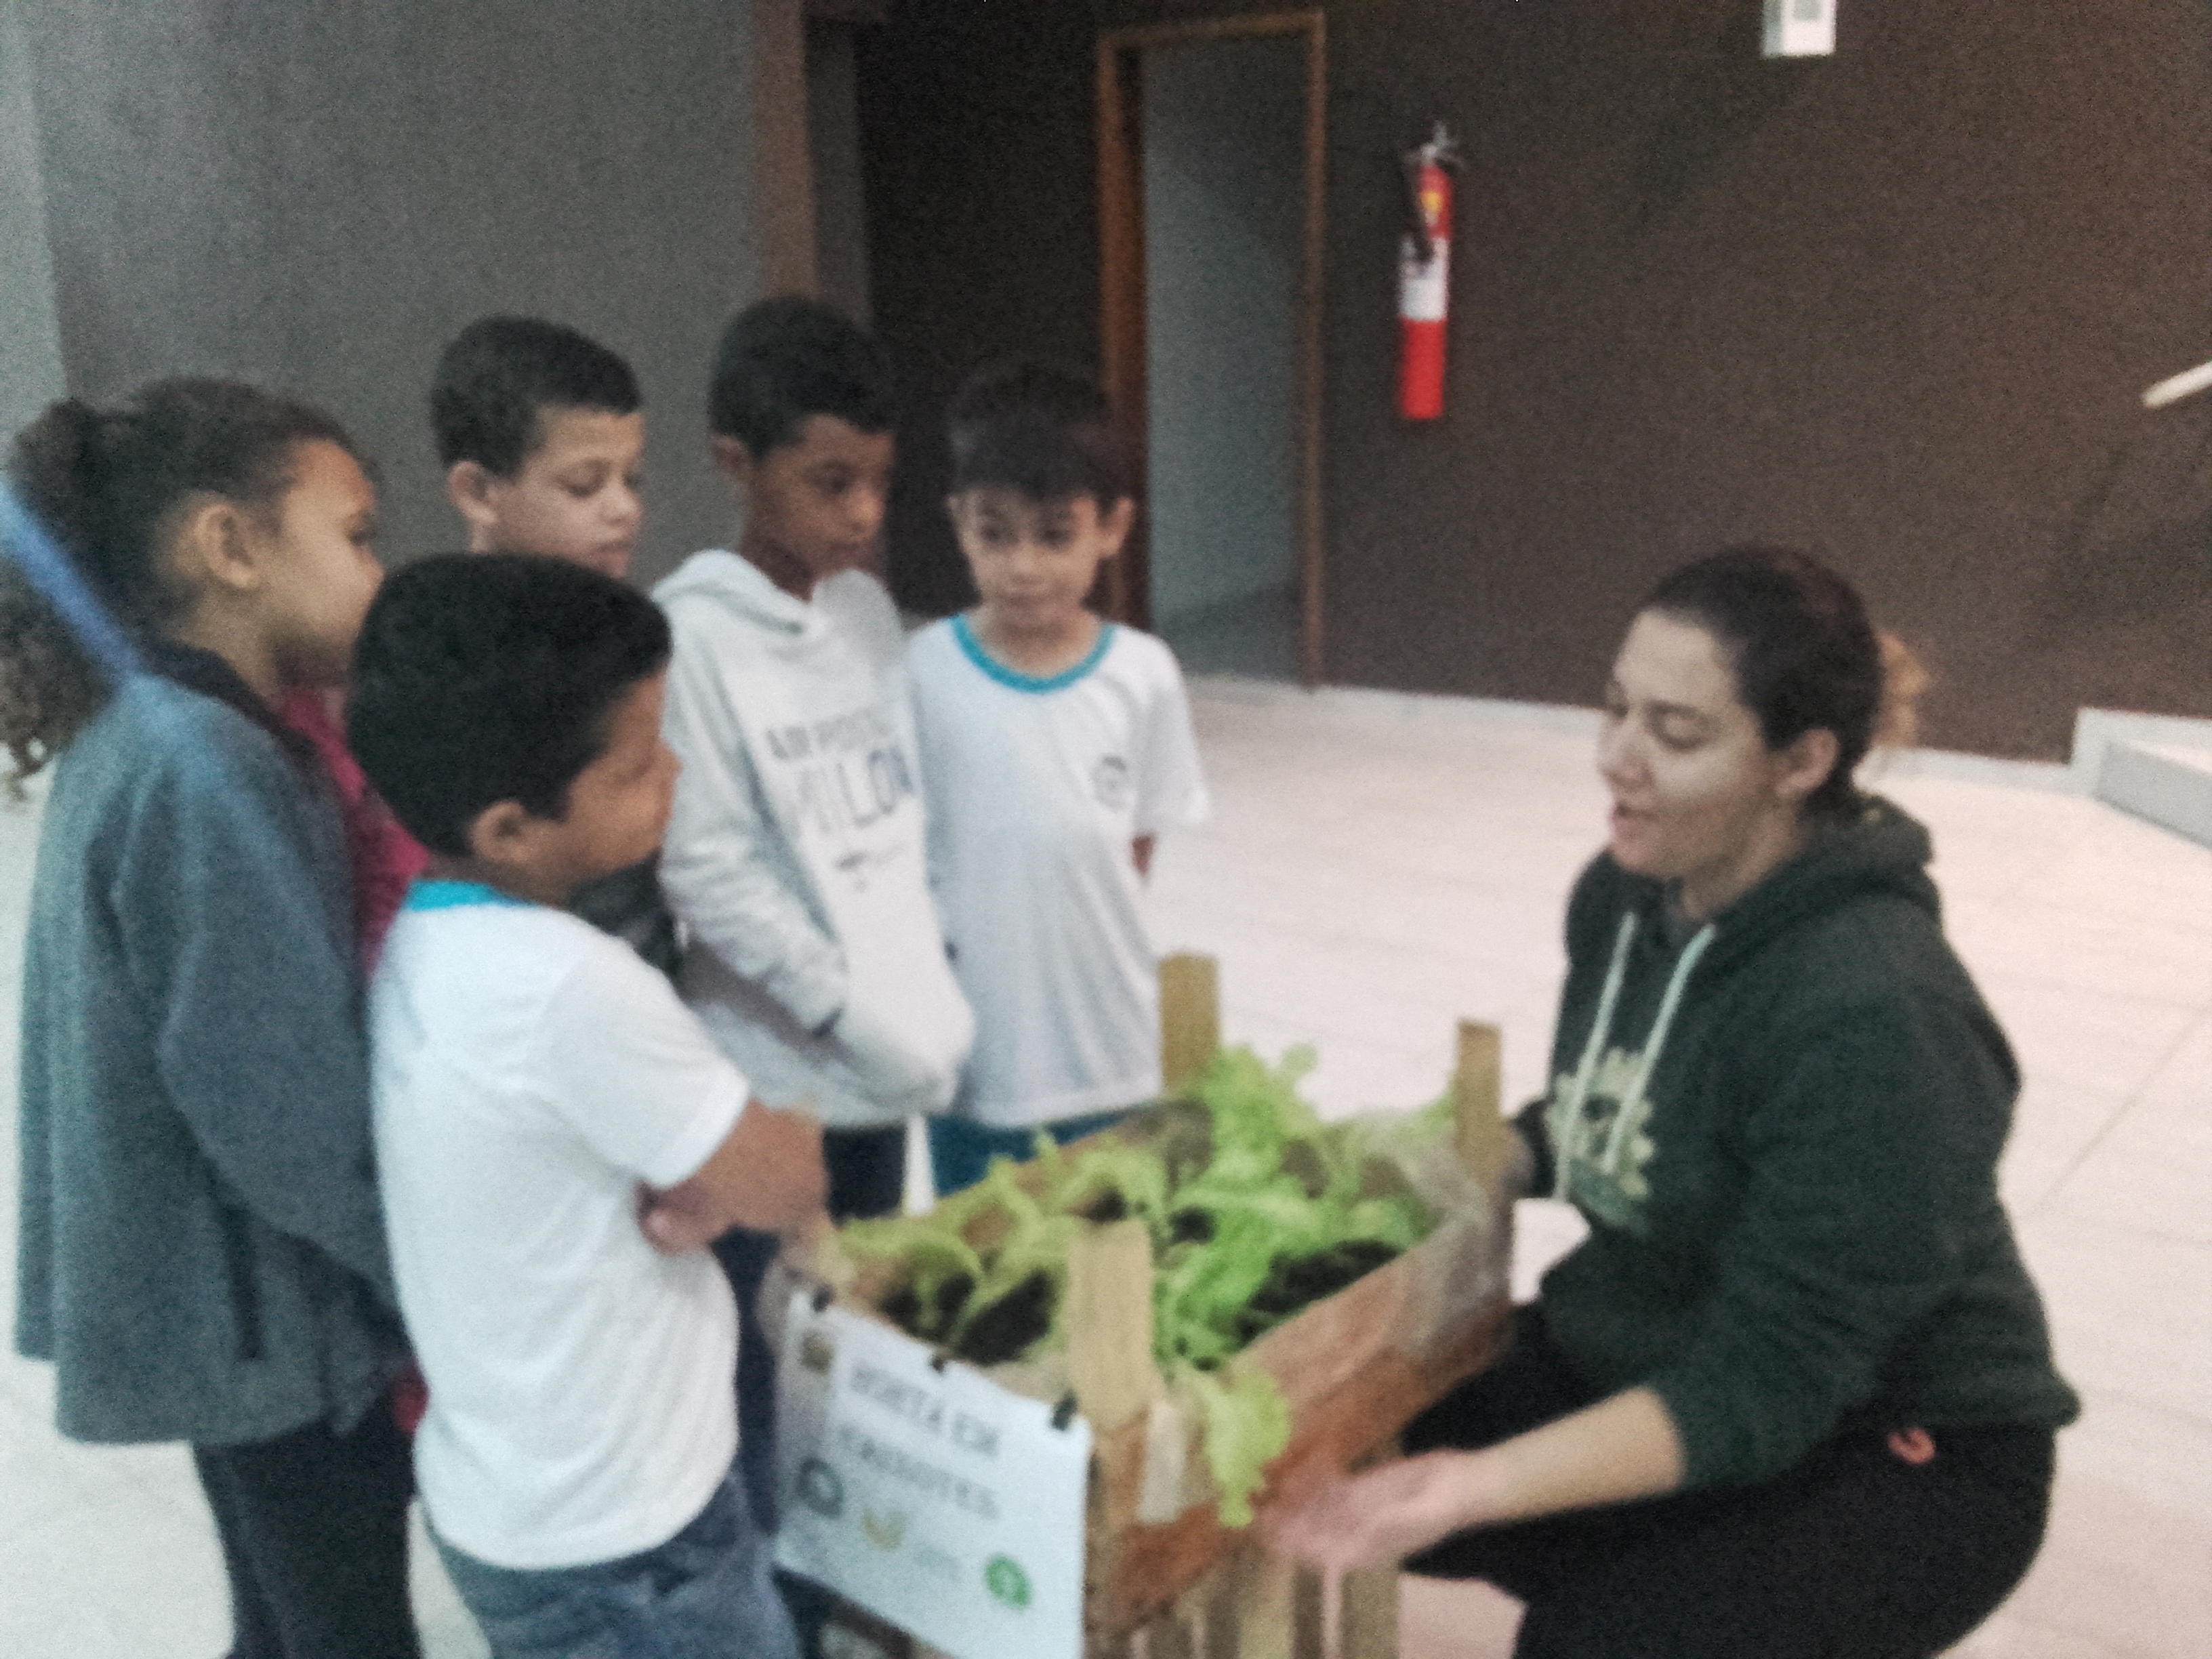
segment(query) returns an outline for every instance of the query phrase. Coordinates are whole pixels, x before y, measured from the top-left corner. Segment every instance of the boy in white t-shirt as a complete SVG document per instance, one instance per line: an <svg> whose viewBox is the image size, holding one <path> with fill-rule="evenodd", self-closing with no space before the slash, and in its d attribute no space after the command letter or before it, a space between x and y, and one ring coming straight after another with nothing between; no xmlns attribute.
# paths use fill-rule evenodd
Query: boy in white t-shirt
<svg viewBox="0 0 2212 1659"><path fill-rule="evenodd" d="M564 908L578 886L649 857L665 830L677 765L659 736L670 642L666 623L649 601L603 574L538 558L489 555L423 560L387 581L362 632L348 728L363 770L432 860L388 935L372 998L374 1112L380 1186L402 1310L430 1391L414 1455L425 1512L453 1581L501 1659L666 1654L792 1659L797 1649L735 1467L735 1309L707 1242L735 1223L790 1234L819 1216L826 1188L815 1123L763 1107L658 971Z"/></svg>
<svg viewBox="0 0 2212 1659"><path fill-rule="evenodd" d="M1064 1142L1093 1132L1161 1089L1157 963L1142 920L1139 888L1159 833L1203 818L1206 799L1182 678L1171 651L1154 636L1100 619L1086 605L1102 562L1119 553L1135 510L1104 398L1087 381L1047 366L1016 362L982 371L961 389L949 413L955 487L947 504L981 603L915 635L907 657L921 739L933 877L957 976L976 1016L977 1036L951 1115L930 1122L933 1172L940 1194L973 1185L995 1155L1026 1158L1039 1129Z"/></svg>

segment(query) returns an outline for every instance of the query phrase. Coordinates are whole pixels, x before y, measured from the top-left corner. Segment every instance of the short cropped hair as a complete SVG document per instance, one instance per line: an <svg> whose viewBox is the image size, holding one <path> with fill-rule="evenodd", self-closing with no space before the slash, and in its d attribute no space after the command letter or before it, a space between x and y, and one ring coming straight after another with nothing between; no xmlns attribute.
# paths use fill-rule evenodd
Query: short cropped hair
<svg viewBox="0 0 2212 1659"><path fill-rule="evenodd" d="M1055 501L1088 495L1104 510L1131 495L1130 472L1124 447L1103 393L1091 379L1066 369L1023 358L988 365L961 386L947 411L954 492L987 486L1006 488L1037 502Z"/></svg>
<svg viewBox="0 0 2212 1659"><path fill-rule="evenodd" d="M665 669L672 653L669 624L656 605L623 582L562 561L524 555L447 555L422 559L391 575L370 608L360 635L347 720L349 742L365 774L405 829L429 850L453 857L469 855L469 828L485 809L512 799L538 818L564 818L574 780L606 750L611 711L625 692Z"/></svg>
<svg viewBox="0 0 2212 1659"><path fill-rule="evenodd" d="M793 295L760 301L735 317L723 334L713 368L708 422L714 434L738 439L756 459L796 439L805 419L816 415L830 415L869 434L890 430L896 418L888 363L878 343L843 314L811 299Z"/></svg>
<svg viewBox="0 0 2212 1659"><path fill-rule="evenodd" d="M441 354L428 402L441 466L472 460L496 477L511 477L544 441L542 416L546 410L580 409L627 416L641 409L642 399L635 376L624 359L573 328L536 318L492 315L471 323Z"/></svg>

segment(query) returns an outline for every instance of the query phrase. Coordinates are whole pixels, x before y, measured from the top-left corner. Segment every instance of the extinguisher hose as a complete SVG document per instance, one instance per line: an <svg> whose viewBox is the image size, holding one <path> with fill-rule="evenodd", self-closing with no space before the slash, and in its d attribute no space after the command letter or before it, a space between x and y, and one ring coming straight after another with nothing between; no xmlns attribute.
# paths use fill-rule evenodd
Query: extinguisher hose
<svg viewBox="0 0 2212 1659"><path fill-rule="evenodd" d="M1402 154L1401 173L1407 226L1415 262L1425 265L1433 257L1433 245L1419 198L1419 174L1424 158L1420 149Z"/></svg>

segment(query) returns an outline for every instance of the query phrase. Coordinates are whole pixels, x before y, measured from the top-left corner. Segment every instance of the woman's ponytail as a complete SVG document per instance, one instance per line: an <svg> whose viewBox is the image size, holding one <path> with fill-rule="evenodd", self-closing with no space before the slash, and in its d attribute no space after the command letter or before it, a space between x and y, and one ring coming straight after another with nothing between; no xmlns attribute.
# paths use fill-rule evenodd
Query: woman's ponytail
<svg viewBox="0 0 2212 1659"><path fill-rule="evenodd" d="M1871 745L1876 750L1896 750L1917 747L1919 737L1918 704L1932 683L1931 675L1917 655L1899 637L1886 629L1876 630L1882 671L1882 691Z"/></svg>

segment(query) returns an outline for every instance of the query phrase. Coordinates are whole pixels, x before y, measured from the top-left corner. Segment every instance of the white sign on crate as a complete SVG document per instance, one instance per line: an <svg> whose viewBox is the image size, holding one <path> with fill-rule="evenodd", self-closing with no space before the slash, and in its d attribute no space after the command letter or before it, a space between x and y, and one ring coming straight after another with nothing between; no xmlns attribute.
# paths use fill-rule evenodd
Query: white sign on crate
<svg viewBox="0 0 2212 1659"><path fill-rule="evenodd" d="M1079 1659L1082 1640L1085 1504L1091 1433L1079 1416L1055 1427L1050 1406L1007 1392L964 1365L934 1366L932 1350L873 1321L831 1306L817 1312L803 1293L792 1300L779 1376L778 1454L782 1504L776 1551L780 1566L811 1578L957 1659Z"/></svg>

